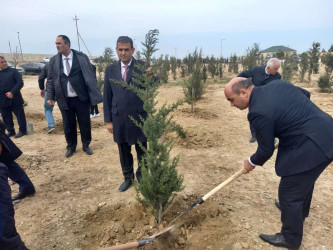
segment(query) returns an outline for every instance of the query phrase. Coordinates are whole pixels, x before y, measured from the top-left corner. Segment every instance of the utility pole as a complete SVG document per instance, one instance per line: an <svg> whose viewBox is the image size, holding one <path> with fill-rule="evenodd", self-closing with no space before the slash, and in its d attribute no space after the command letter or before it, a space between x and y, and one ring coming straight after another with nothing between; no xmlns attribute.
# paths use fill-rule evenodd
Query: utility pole
<svg viewBox="0 0 333 250"><path fill-rule="evenodd" d="M77 36L78 44L79 51L81 51L80 48L80 44L79 39L80 35L79 34L77 21L79 20L76 15L75 13L75 18L73 19L76 23Z"/></svg>
<svg viewBox="0 0 333 250"><path fill-rule="evenodd" d="M8 43L9 41L9 46L10 54L12 54L10 41L9 39Z"/></svg>
<svg viewBox="0 0 333 250"><path fill-rule="evenodd" d="M21 45L20 41L19 32L17 32L18 34L18 39L20 47L21 57L23 62L23 57Z"/></svg>
<svg viewBox="0 0 333 250"><path fill-rule="evenodd" d="M221 41L221 49L220 58L222 59L223 58L222 55L222 41L225 40L227 40L222 38Z"/></svg>

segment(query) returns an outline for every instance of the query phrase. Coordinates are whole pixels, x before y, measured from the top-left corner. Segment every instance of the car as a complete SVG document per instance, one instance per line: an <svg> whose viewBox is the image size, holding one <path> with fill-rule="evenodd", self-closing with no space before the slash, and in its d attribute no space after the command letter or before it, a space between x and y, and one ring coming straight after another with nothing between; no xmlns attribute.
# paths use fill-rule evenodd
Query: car
<svg viewBox="0 0 333 250"><path fill-rule="evenodd" d="M20 66L25 70L26 75L27 74L31 74L33 75L40 74L43 68L44 66L45 68L45 64L33 62L29 62L31 63L27 63Z"/></svg>
<svg viewBox="0 0 333 250"><path fill-rule="evenodd" d="M25 70L21 67L16 66L16 67L7 61L7 66L11 68L16 68L21 75L24 75L25 74Z"/></svg>
<svg viewBox="0 0 333 250"><path fill-rule="evenodd" d="M43 62L50 62L50 57L44 57L43 60Z"/></svg>

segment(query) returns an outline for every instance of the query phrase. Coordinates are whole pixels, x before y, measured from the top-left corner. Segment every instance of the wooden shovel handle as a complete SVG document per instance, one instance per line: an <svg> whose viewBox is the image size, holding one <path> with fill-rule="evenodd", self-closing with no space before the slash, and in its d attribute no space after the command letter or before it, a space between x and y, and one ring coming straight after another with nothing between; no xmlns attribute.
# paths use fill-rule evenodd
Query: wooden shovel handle
<svg viewBox="0 0 333 250"><path fill-rule="evenodd" d="M136 240L135 242L132 242L124 244L111 247L105 248L100 248L100 250L122 250L129 249L138 248L139 244Z"/></svg>
<svg viewBox="0 0 333 250"><path fill-rule="evenodd" d="M243 167L242 169L237 172L233 175L231 176L226 180L217 186L209 192L203 197L202 198L204 202L206 200L222 188L227 185L234 180L243 174L246 173Z"/></svg>

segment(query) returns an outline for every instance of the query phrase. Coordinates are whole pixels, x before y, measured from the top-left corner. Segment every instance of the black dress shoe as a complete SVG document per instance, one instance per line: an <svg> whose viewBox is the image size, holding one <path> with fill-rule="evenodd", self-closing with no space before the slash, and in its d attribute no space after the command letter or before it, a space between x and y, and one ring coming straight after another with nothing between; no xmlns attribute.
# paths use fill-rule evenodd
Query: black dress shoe
<svg viewBox="0 0 333 250"><path fill-rule="evenodd" d="M8 137L12 137L16 135L16 134L15 130L14 132L8 132L7 135Z"/></svg>
<svg viewBox="0 0 333 250"><path fill-rule="evenodd" d="M20 200L25 198L29 196L32 196L36 193L34 189L33 191L27 192L23 192L25 191L20 192L16 195L13 197L12 196L12 201Z"/></svg>
<svg viewBox="0 0 333 250"><path fill-rule="evenodd" d="M75 150L73 149L68 149L65 155L67 158L71 157L71 155L72 157L75 152Z"/></svg>
<svg viewBox="0 0 333 250"><path fill-rule="evenodd" d="M124 192L125 191L132 185L132 181L131 180L127 180L125 181L120 185L119 190L120 192Z"/></svg>
<svg viewBox="0 0 333 250"><path fill-rule="evenodd" d="M87 155L92 155L93 154L93 150L88 146L86 147L85 148L84 146L83 151L86 152Z"/></svg>
<svg viewBox="0 0 333 250"><path fill-rule="evenodd" d="M19 138L27 134L28 133L20 131L13 137L15 138Z"/></svg>
<svg viewBox="0 0 333 250"><path fill-rule="evenodd" d="M297 246L287 243L284 237L281 233L278 233L274 235L259 234L260 238L266 242L267 242L272 245L279 247L284 247L290 249L299 249L299 246Z"/></svg>
<svg viewBox="0 0 333 250"><path fill-rule="evenodd" d="M257 140L256 137L250 137L252 138L248 141L251 143L257 142L255 141Z"/></svg>
<svg viewBox="0 0 333 250"><path fill-rule="evenodd" d="M280 205L281 204L277 201L275 201L275 204L278 209L281 210Z"/></svg>

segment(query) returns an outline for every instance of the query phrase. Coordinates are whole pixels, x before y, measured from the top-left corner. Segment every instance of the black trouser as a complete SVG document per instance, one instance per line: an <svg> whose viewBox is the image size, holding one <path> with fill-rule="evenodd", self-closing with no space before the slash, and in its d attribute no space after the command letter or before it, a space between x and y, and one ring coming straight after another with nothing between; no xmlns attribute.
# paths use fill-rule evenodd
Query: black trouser
<svg viewBox="0 0 333 250"><path fill-rule="evenodd" d="M8 183L8 169L4 164L0 163L0 249L5 250L23 250L27 249L24 244L16 230L14 216L14 210L11 198L11 191L10 187Z"/></svg>
<svg viewBox="0 0 333 250"><path fill-rule="evenodd" d="M32 193L35 189L33 184L23 169L14 161L9 161L11 162L6 162L5 164L8 168L8 175L10 179L19 185L19 191L21 192Z"/></svg>
<svg viewBox="0 0 333 250"><path fill-rule="evenodd" d="M91 111L89 112L93 115L94 114L98 114L99 113L98 106L99 105L91 105L90 108Z"/></svg>
<svg viewBox="0 0 333 250"><path fill-rule="evenodd" d="M119 143L118 146L120 158L121 165L123 174L126 181L129 180L134 180L133 158L133 156L131 152L131 147L132 146L127 143ZM139 145L140 144L135 144L135 148L137 153L138 164L138 166L144 154L144 152ZM138 179L138 176L141 177L141 169L139 165L136 172L136 176ZM142 145L146 148L147 148L147 143L143 141Z"/></svg>
<svg viewBox="0 0 333 250"><path fill-rule="evenodd" d="M282 227L281 232L284 236L287 242L293 245L297 246L301 245L303 234L303 226L304 220L309 214L312 196L313 191L315 182L320 175L324 170L332 161L328 161L311 170L298 174L290 176L282 177L280 182L279 189L279 199L281 211L281 215Z"/></svg>
<svg viewBox="0 0 333 250"><path fill-rule="evenodd" d="M75 150L77 145L77 129L76 120L78 121L81 137L83 148L89 146L91 139L91 132L90 113L89 109L90 105L89 103L81 102L77 96L72 98L68 98L68 109L61 109L61 115L62 113L64 131L67 144L67 149Z"/></svg>
<svg viewBox="0 0 333 250"><path fill-rule="evenodd" d="M21 104L17 104L14 102L13 101L10 107L2 107L1 109L1 113L3 120L4 123L8 132L10 133L14 133L15 132L13 120L13 114L11 113L14 113L17 119L19 127L19 131L23 132L21 133L26 133L26 119L23 105Z"/></svg>

